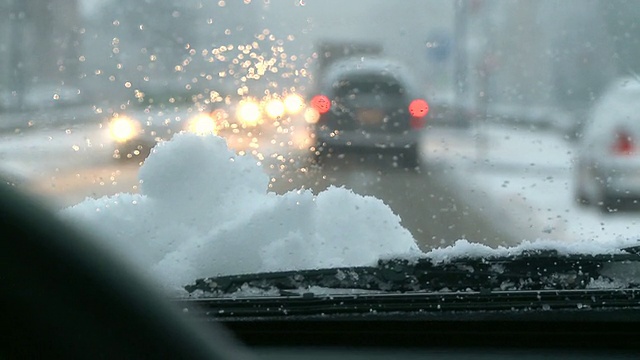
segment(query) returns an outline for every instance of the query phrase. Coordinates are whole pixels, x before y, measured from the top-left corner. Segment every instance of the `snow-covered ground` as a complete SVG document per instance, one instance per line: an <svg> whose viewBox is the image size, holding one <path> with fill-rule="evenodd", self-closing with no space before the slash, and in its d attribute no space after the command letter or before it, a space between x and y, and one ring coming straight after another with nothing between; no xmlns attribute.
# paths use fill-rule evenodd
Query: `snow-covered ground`
<svg viewBox="0 0 640 360"><path fill-rule="evenodd" d="M80 124L64 129L56 129L0 134L0 173L6 176L22 179L32 179L42 175L57 171L76 168L82 165L95 164L100 158L104 162L109 161L113 152L113 141L109 139L108 132L98 124Z"/></svg>
<svg viewBox="0 0 640 360"><path fill-rule="evenodd" d="M549 239L567 242L581 240L603 242L612 242L616 240L640 238L640 218L637 212L604 214L594 208L582 208L574 201L572 163L575 155L573 145L565 141L556 133L526 130L494 125L489 125L469 130L441 129L429 129L425 143L424 153L428 163L441 165L465 197L490 213L497 223L510 223L519 229L523 240Z"/></svg>

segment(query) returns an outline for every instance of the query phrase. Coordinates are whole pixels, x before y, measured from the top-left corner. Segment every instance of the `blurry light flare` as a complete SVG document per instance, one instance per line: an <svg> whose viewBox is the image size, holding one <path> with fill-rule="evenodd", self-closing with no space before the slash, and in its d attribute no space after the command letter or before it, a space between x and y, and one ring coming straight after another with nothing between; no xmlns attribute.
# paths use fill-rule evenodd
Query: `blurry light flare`
<svg viewBox="0 0 640 360"><path fill-rule="evenodd" d="M411 117L410 122L410 127L415 130L423 129L426 124L426 120L425 117Z"/></svg>
<svg viewBox="0 0 640 360"><path fill-rule="evenodd" d="M420 118L425 116L427 115L429 110L429 106L427 102L423 99L414 99L409 105L408 109L411 116Z"/></svg>
<svg viewBox="0 0 640 360"><path fill-rule="evenodd" d="M318 122L320 118L320 114L319 111L312 107L310 107L305 110L304 117L305 121L310 124L314 124Z"/></svg>
<svg viewBox="0 0 640 360"><path fill-rule="evenodd" d="M266 103L265 108L266 113L269 117L273 119L277 119L283 116L285 112L285 104L279 99L275 99L275 98L270 100Z"/></svg>
<svg viewBox="0 0 640 360"><path fill-rule="evenodd" d="M295 94L290 94L285 97L284 102L286 110L289 114L296 114L300 112L304 106L304 102L303 98L299 95L294 93Z"/></svg>
<svg viewBox="0 0 640 360"><path fill-rule="evenodd" d="M242 100L238 105L236 115L238 119L243 125L248 126L253 126L257 125L260 120L261 116L261 112L258 103L252 100Z"/></svg>
<svg viewBox="0 0 640 360"><path fill-rule="evenodd" d="M304 150L310 148L313 141L313 138L311 134L307 129L303 131L298 131L291 134L291 142L292 146L293 146L299 150Z"/></svg>
<svg viewBox="0 0 640 360"><path fill-rule="evenodd" d="M213 120L218 124L223 124L228 127L228 121L227 121L229 117L228 113L225 110L221 109L215 109L210 115Z"/></svg>
<svg viewBox="0 0 640 360"><path fill-rule="evenodd" d="M315 95L311 100L310 105L320 113L318 114L323 114L327 113L330 109L331 105L331 102L329 98L325 95Z"/></svg>
<svg viewBox="0 0 640 360"><path fill-rule="evenodd" d="M614 143L613 150L616 154L621 155L630 155L634 152L635 148L634 142L628 132L624 131L619 131L616 135L616 142Z"/></svg>
<svg viewBox="0 0 640 360"><path fill-rule="evenodd" d="M124 142L129 140L135 136L139 129L138 123L131 119L127 117L119 117L113 119L110 124L110 133L114 140L120 142Z"/></svg>

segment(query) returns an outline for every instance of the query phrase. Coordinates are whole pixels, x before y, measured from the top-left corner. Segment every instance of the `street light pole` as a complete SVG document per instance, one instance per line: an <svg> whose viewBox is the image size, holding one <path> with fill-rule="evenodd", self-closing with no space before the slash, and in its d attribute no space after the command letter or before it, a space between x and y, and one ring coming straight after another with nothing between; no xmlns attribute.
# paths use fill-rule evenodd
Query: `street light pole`
<svg viewBox="0 0 640 360"><path fill-rule="evenodd" d="M454 7L454 34L455 38L454 83L454 91L456 110L456 122L461 123L468 121L470 119L464 119L466 106L468 101L467 97L468 87L468 56L467 52L468 42L468 0L456 0Z"/></svg>

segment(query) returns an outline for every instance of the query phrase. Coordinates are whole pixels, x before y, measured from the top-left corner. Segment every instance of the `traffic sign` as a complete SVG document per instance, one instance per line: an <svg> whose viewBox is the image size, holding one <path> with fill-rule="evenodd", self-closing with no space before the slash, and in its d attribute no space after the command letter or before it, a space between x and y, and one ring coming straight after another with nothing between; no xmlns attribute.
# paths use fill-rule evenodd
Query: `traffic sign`
<svg viewBox="0 0 640 360"><path fill-rule="evenodd" d="M453 46L453 41L452 37L449 32L443 31L434 31L428 38L426 42L427 55L432 61L437 62L443 62L447 60L451 55L452 50Z"/></svg>

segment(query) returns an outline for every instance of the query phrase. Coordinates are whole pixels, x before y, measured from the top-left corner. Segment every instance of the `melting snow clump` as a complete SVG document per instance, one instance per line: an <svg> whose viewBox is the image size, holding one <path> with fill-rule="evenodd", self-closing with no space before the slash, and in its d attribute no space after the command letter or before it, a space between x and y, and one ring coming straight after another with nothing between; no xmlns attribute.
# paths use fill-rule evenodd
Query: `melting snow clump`
<svg viewBox="0 0 640 360"><path fill-rule="evenodd" d="M144 272L158 279L169 290L176 290L200 277L271 271L373 265L381 258L400 257L418 257L423 255L409 231L401 226L399 217L378 198L358 195L347 189L331 187L315 196L310 190L293 191L282 195L268 192L269 178L251 157L237 155L227 147L225 140L213 135L204 137L186 133L176 135L172 140L158 144L139 171L140 194L123 193L98 199L90 199L62 211L62 216L67 220L89 229L103 239L107 239L119 256L130 259Z"/></svg>
<svg viewBox="0 0 640 360"><path fill-rule="evenodd" d="M508 247L502 246L495 248L482 244L470 242L465 239L458 240L452 245L446 247L433 249L426 253L425 257L435 264L448 262L463 258L490 258L516 256L528 251L555 251L559 256L576 254L589 255L609 254L625 254L624 248L638 245L637 239L621 239L605 243L585 240L569 242L563 242L555 240L542 239L538 239L534 241L523 240L520 244Z"/></svg>

